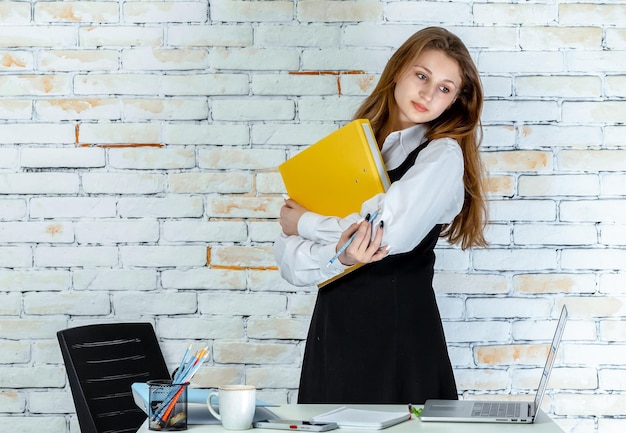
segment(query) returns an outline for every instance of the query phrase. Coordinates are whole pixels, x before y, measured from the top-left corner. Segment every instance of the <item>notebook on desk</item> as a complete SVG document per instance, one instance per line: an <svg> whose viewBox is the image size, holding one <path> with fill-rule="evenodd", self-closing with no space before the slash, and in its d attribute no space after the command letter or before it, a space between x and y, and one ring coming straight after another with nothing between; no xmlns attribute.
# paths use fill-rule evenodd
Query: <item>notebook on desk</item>
<svg viewBox="0 0 626 433"><path fill-rule="evenodd" d="M563 306L539 385L534 400L530 402L493 401L427 400L420 416L421 421L468 422L528 423L534 423L542 401L562 336L568 315L567 308Z"/></svg>

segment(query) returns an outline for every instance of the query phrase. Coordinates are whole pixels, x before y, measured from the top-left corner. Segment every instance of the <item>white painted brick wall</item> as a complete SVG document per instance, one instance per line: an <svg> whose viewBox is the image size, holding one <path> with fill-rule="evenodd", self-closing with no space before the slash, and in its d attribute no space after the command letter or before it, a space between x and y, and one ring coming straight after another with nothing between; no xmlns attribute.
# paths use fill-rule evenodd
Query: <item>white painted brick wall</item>
<svg viewBox="0 0 626 433"><path fill-rule="evenodd" d="M315 287L295 288L279 278L271 250L284 190L276 166L349 119L357 106L373 88L389 56L412 32L427 25L444 25L465 40L479 68L485 91L483 156L489 174L490 248L464 251L440 241L437 251L435 285L460 395L467 398L497 393L523 399L535 388L561 304L569 305L571 317L543 407L567 433L621 433L626 427L626 271L626 29L626 4L622 1L405 1L249 0L80 1L8 0L0 2L0 284L0 426L27 433L75 433L79 430L55 334L62 328L100 322L147 321L154 324L167 362L173 369L189 342L210 345L210 359L194 378L199 386L246 382L257 386L263 399L283 403L296 400L304 342L315 299Z"/></svg>

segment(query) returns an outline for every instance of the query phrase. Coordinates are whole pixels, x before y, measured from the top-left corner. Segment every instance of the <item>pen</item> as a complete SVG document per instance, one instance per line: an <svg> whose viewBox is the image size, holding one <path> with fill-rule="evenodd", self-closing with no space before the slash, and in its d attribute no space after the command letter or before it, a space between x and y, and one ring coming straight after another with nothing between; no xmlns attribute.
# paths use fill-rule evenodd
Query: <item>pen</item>
<svg viewBox="0 0 626 433"><path fill-rule="evenodd" d="M327 267L330 267L347 248L352 242L356 236L357 232L355 232L348 240L337 252L329 261L327 264ZM378 214L378 210L377 210L372 213L372 214L369 219L369 222L371 222L375 219Z"/></svg>

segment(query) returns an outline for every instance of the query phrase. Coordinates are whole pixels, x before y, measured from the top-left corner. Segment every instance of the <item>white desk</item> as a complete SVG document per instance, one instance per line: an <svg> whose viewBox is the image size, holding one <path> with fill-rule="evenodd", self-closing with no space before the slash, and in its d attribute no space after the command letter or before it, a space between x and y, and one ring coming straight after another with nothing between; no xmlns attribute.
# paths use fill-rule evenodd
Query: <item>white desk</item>
<svg viewBox="0 0 626 433"><path fill-rule="evenodd" d="M513 424L485 423L455 423L423 422L414 418L410 420L382 430L386 433L406 433L425 432L446 433L450 432L459 433L499 433L505 432L542 433L564 433L544 412L540 412L534 424ZM279 417L285 419L300 419L304 420L344 405L299 405L294 404L268 408ZM231 432L223 429L221 425L189 425L187 430L193 433L206 433ZM350 407L366 409L397 411L408 411L408 407L404 405L345 405ZM147 419L136 433L149 433ZM281 430L254 429L249 431L258 433L271 432L285 432ZM350 429L340 429L331 432L358 431ZM363 430L370 433L374 430Z"/></svg>

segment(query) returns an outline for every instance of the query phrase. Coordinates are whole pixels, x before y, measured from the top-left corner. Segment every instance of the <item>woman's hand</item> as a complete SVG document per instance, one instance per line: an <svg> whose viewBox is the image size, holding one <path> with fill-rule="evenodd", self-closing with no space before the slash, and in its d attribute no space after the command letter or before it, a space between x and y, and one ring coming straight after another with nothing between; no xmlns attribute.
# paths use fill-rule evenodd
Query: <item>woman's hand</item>
<svg viewBox="0 0 626 433"><path fill-rule="evenodd" d="M356 236L352 242L338 258L341 263L346 266L351 266L358 263L369 263L378 261L387 256L389 250L388 246L381 246L384 223L381 221L378 229L374 237L371 241L372 225L367 219L358 223L354 223L343 232L336 248L337 252L347 242L352 235L356 232Z"/></svg>
<svg viewBox="0 0 626 433"><path fill-rule="evenodd" d="M279 222L283 232L287 235L298 235L298 229L297 229L299 218L309 210L300 205L295 201L287 197L285 204L281 207L280 214L280 218Z"/></svg>

